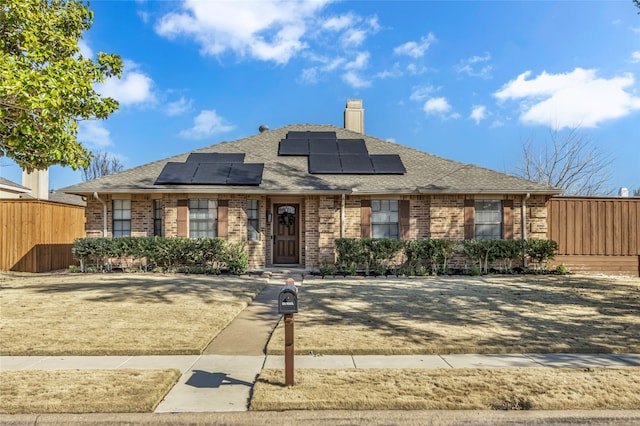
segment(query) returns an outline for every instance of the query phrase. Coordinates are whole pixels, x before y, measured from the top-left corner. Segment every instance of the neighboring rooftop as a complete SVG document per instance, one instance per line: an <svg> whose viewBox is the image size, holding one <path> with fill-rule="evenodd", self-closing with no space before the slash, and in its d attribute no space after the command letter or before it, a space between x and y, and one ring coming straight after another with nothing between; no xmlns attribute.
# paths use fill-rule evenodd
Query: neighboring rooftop
<svg viewBox="0 0 640 426"><path fill-rule="evenodd" d="M0 177L0 188L10 190L14 190L17 192L28 192L31 190L30 189L22 185L16 183L7 179Z"/></svg>

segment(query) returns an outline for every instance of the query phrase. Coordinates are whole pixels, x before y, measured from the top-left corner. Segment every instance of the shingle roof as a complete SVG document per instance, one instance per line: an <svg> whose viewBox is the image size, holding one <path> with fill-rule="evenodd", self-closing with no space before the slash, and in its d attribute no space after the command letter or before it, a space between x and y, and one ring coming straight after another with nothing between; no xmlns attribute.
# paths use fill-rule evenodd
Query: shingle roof
<svg viewBox="0 0 640 426"><path fill-rule="evenodd" d="M28 192L30 189L22 185L16 183L4 178L0 177L0 184L4 189L11 190L15 192Z"/></svg>
<svg viewBox="0 0 640 426"><path fill-rule="evenodd" d="M69 193L81 194L102 193L146 193L151 192L208 193L269 193L273 194L326 193L332 192L343 193L379 194L392 193L532 193L559 194L560 190L513 176L473 165L465 164L446 159L398 144L330 125L290 125L261 133L231 142L224 142L129 169L121 172L59 190ZM402 175L313 175L308 173L308 157L278 156L278 147L280 140L286 138L288 131L335 131L339 139L365 139L369 154L399 154L407 172ZM264 163L262 183L258 186L205 185L153 185L156 179L167 162L185 162L190 152L246 153L245 163Z"/></svg>

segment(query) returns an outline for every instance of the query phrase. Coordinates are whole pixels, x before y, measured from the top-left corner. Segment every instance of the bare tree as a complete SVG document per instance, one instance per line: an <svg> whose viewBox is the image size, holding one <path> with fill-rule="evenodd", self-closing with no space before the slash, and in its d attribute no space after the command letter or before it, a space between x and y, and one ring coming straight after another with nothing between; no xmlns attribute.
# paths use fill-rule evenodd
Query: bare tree
<svg viewBox="0 0 640 426"><path fill-rule="evenodd" d="M515 174L529 180L549 185L564 190L566 195L605 195L610 193L609 181L610 177L611 158L597 147L582 133L578 127L574 127L562 134L558 128L550 130L550 140L541 147L534 145L533 136L522 144L523 156L521 162L515 166Z"/></svg>
<svg viewBox="0 0 640 426"><path fill-rule="evenodd" d="M118 172L123 170L124 167L119 158L111 153L105 152L99 152L92 155L91 161L88 167L83 170L83 177L84 181L87 181L95 179Z"/></svg>

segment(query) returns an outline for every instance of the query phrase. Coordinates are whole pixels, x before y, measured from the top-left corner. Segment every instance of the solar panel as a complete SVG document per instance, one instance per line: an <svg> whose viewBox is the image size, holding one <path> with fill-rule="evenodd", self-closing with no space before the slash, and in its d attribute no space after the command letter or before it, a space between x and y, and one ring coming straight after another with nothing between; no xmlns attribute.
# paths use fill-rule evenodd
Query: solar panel
<svg viewBox="0 0 640 426"><path fill-rule="evenodd" d="M309 134L309 139L337 139L336 132L330 131L310 131Z"/></svg>
<svg viewBox="0 0 640 426"><path fill-rule="evenodd" d="M308 139L308 132L306 131L289 131L286 136L287 139Z"/></svg>
<svg viewBox="0 0 640 426"><path fill-rule="evenodd" d="M338 154L338 146L336 140L324 139L310 139L309 142L309 154Z"/></svg>
<svg viewBox="0 0 640 426"><path fill-rule="evenodd" d="M230 185L260 185L262 181L262 176L264 164L260 163L236 164L231 165L231 169L226 183Z"/></svg>
<svg viewBox="0 0 640 426"><path fill-rule="evenodd" d="M368 154L368 152L364 139L338 139L338 149L341 154Z"/></svg>
<svg viewBox="0 0 640 426"><path fill-rule="evenodd" d="M198 165L197 163L188 163L168 162L164 167L154 184L190 184Z"/></svg>
<svg viewBox="0 0 640 426"><path fill-rule="evenodd" d="M187 159L187 162L206 163L243 163L245 155L244 153L191 153Z"/></svg>
<svg viewBox="0 0 640 426"><path fill-rule="evenodd" d="M340 158L342 169L342 173L349 174L373 174L374 170L369 156L368 154L362 155L342 155L341 153Z"/></svg>
<svg viewBox="0 0 640 426"><path fill-rule="evenodd" d="M206 185L260 185L262 181L262 176L264 164L260 163L251 163L247 164L238 162L204 162L198 163L191 161L185 163L171 162L167 163L156 180L154 184L183 184ZM239 157L227 157L233 160Z"/></svg>
<svg viewBox="0 0 640 426"><path fill-rule="evenodd" d="M304 156L309 155L309 145L307 139L282 139L279 144L278 155L283 156Z"/></svg>
<svg viewBox="0 0 640 426"><path fill-rule="evenodd" d="M226 184L232 164L218 163L198 163L198 167L192 180L191 184ZM232 165L238 164L236 163Z"/></svg>
<svg viewBox="0 0 640 426"><path fill-rule="evenodd" d="M287 134L287 139L337 139L336 132L328 131L289 131Z"/></svg>
<svg viewBox="0 0 640 426"><path fill-rule="evenodd" d="M308 165L309 173L316 174L342 174L342 168L339 156L334 154L310 154L309 159Z"/></svg>
<svg viewBox="0 0 640 426"><path fill-rule="evenodd" d="M401 160L399 155L395 154L389 155L370 155L373 166L375 174L403 174L407 172Z"/></svg>

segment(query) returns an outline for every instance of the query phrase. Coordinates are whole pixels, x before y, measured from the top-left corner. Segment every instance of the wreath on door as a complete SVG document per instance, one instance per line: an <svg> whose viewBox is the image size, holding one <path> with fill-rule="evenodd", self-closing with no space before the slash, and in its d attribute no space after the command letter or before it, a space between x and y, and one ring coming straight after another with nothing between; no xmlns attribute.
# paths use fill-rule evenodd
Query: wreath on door
<svg viewBox="0 0 640 426"><path fill-rule="evenodd" d="M295 218L294 214L286 211L284 212L279 214L278 216L278 220L279 224L288 227L294 224Z"/></svg>

